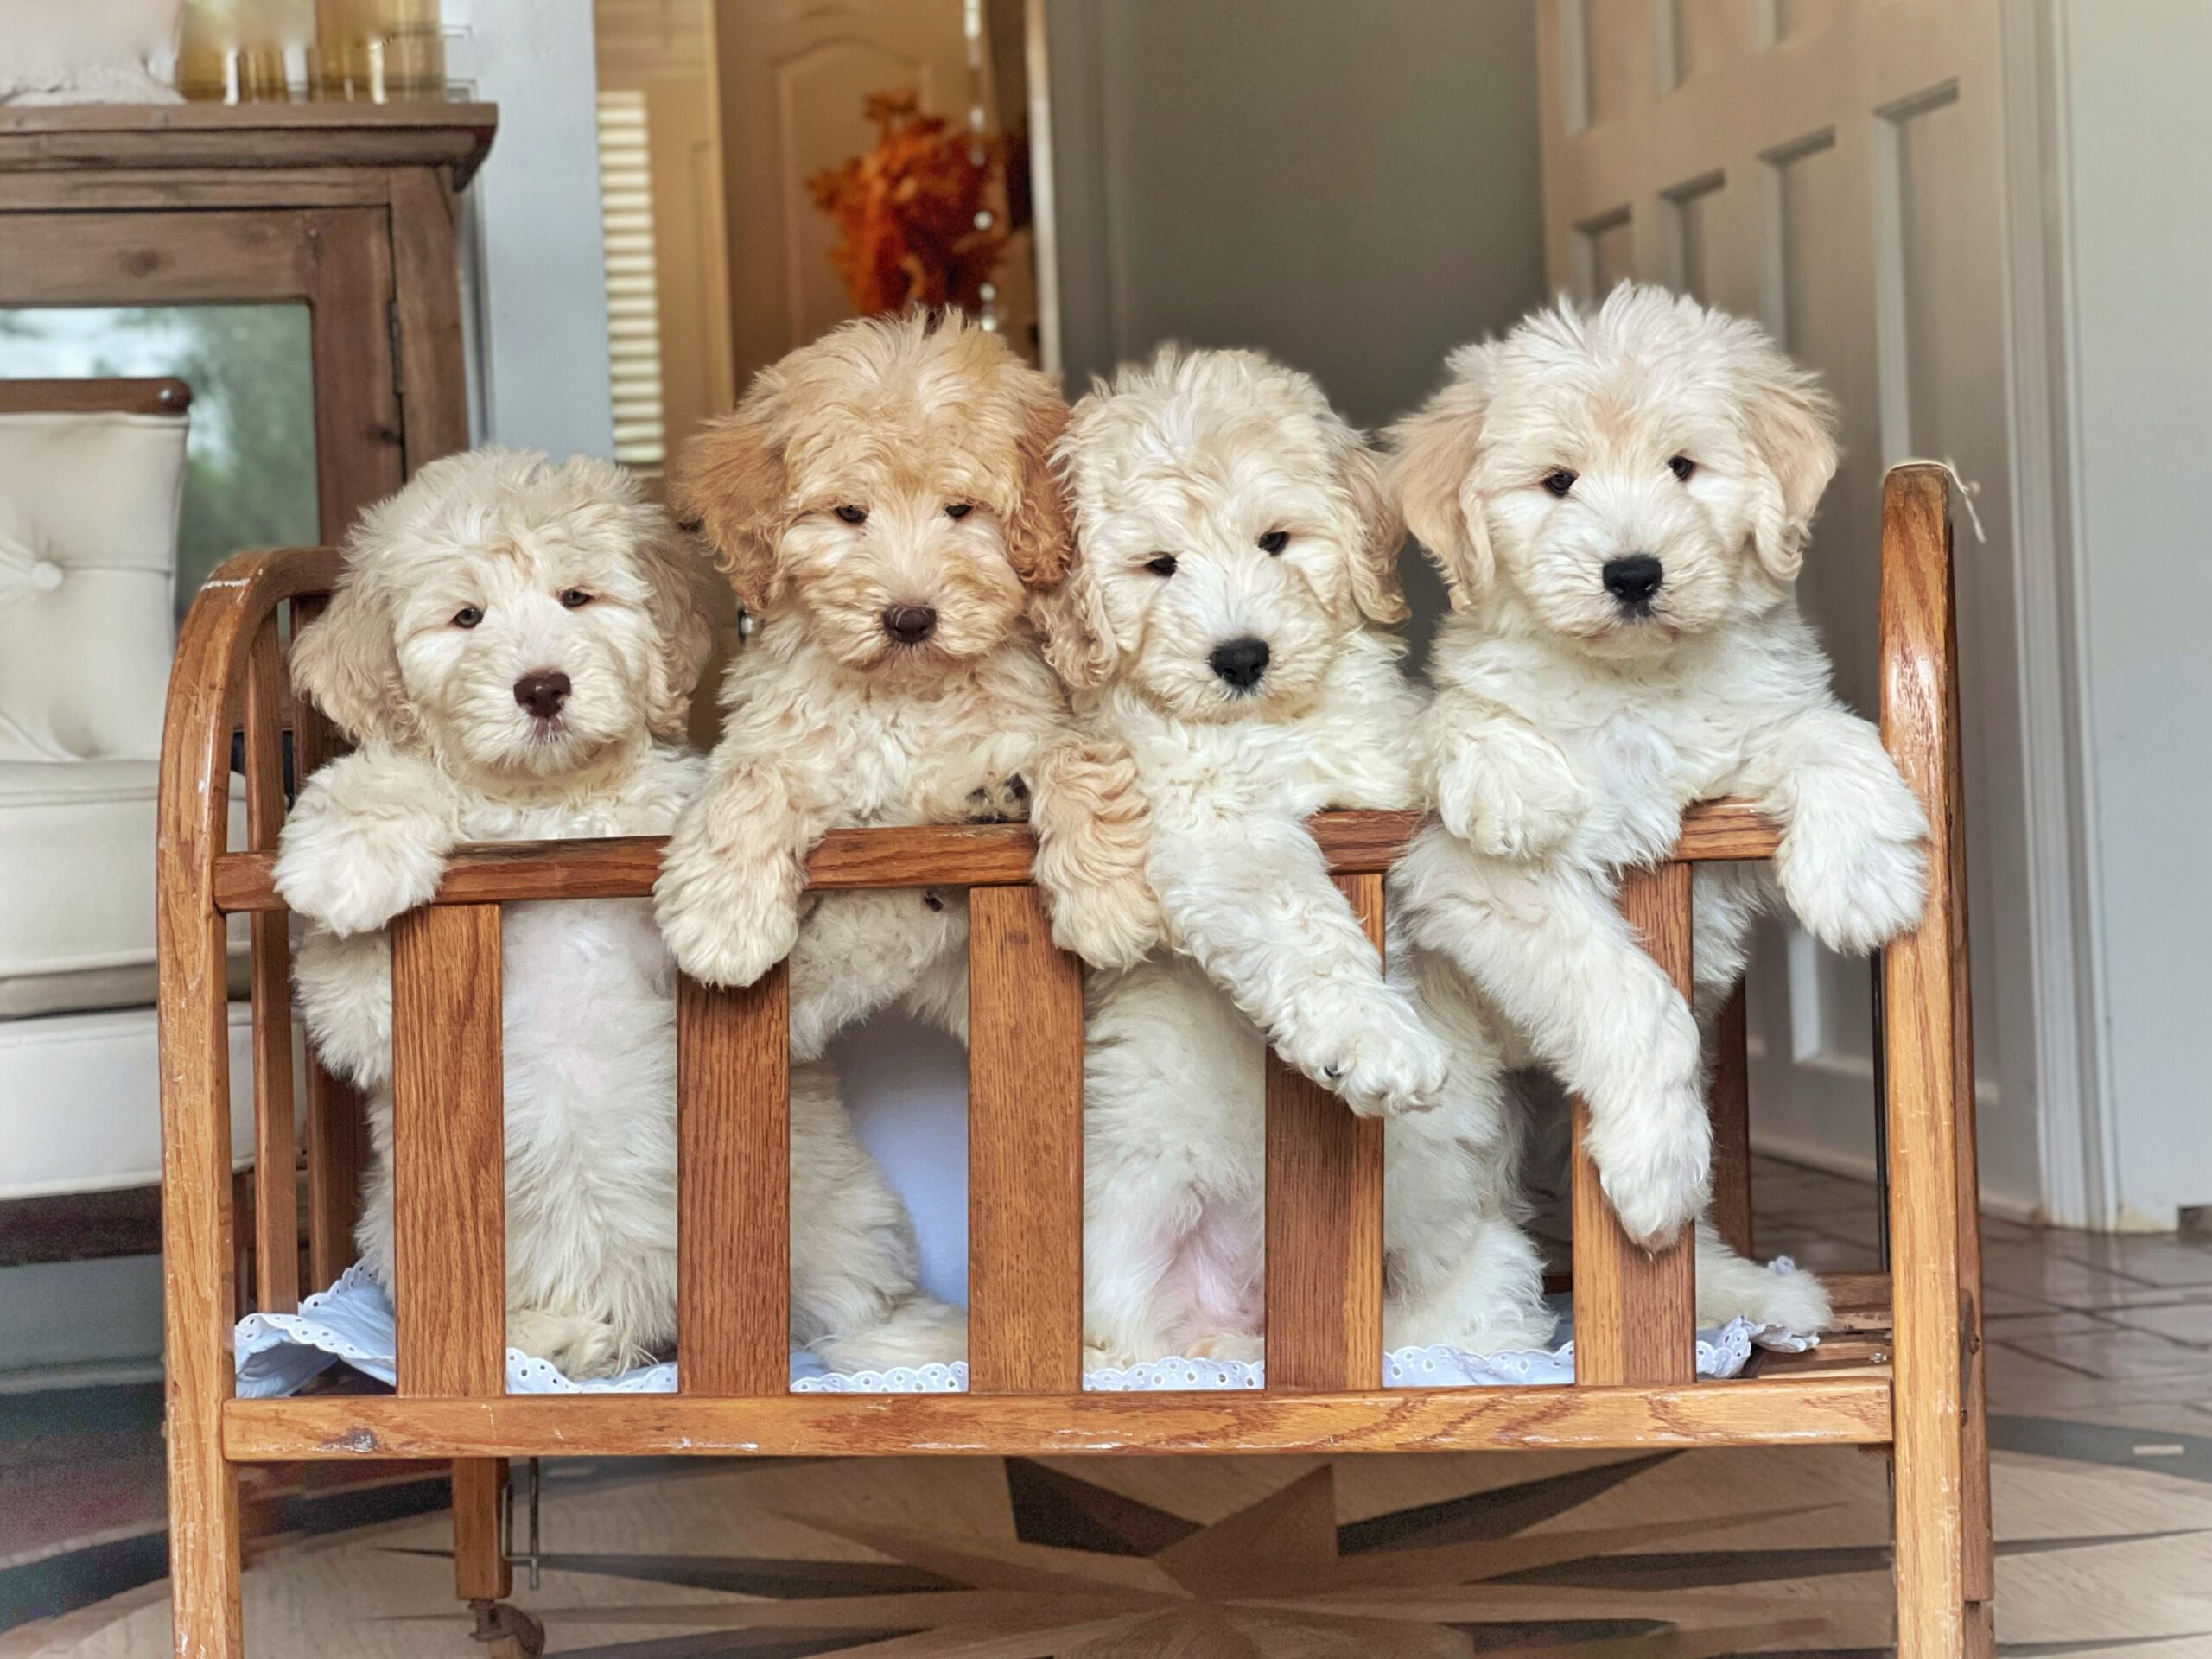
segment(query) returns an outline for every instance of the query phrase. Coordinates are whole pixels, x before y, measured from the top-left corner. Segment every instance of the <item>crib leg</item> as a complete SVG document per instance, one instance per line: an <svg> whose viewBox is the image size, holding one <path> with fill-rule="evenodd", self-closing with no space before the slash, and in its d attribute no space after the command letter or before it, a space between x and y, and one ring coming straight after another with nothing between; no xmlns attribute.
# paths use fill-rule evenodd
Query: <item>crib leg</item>
<svg viewBox="0 0 2212 1659"><path fill-rule="evenodd" d="M501 1541L499 1522L505 1469L499 1459L455 1459L452 1471L455 1594L476 1605L500 1600L512 1592L512 1573Z"/></svg>

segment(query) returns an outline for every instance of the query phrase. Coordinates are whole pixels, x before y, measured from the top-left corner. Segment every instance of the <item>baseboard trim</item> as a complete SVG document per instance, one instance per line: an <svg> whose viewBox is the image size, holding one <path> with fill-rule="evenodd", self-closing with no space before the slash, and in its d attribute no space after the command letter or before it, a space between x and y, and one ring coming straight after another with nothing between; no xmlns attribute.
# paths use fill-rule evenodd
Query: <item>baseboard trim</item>
<svg viewBox="0 0 2212 1659"><path fill-rule="evenodd" d="M1875 1179L1875 1166L1872 1156L1790 1136L1753 1130L1751 1142L1754 1153L1872 1185ZM2041 1226L2046 1222L2038 1200L1985 1188L1980 1194L1982 1211L2000 1219Z"/></svg>

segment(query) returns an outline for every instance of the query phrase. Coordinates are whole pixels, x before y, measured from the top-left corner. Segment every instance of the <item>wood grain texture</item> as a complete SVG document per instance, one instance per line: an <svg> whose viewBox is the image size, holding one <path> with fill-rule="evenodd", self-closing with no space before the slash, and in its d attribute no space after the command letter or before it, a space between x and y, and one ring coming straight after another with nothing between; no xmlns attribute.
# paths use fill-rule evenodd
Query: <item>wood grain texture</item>
<svg viewBox="0 0 2212 1659"><path fill-rule="evenodd" d="M945 1455L976 1452L1036 1457L1107 1453L1332 1453L1529 1448L1557 1450L1736 1445L1881 1444L1890 1434L1890 1379L1877 1370L1834 1376L1705 1382L1682 1387L1513 1387L1301 1395L1258 1391L1140 1394L868 1395L801 1395L737 1402L672 1395L513 1395L494 1400L424 1400L362 1396L232 1402L224 1412L226 1452L239 1461L503 1455Z"/></svg>
<svg viewBox="0 0 2212 1659"><path fill-rule="evenodd" d="M1895 1437L1896 1563L1900 1659L1954 1659L1985 1618L1987 1597L1967 1593L1988 1586L1986 1511L1968 1516L1969 1486L1978 1510L1986 1501L1986 1467L1968 1474L1969 1447L1986 1464L1986 1446L1967 1436L1967 1395L1979 1370L1978 1287L1962 1282L1974 1173L1961 1160L1973 1098L1962 1019L1967 974L1962 894L1956 890L1963 855L1947 478L1939 466L1893 468L1885 491L1881 620L1883 736L1891 755L1926 808L1930 824L1929 901L1918 928L1885 950L1884 974L1897 1395Z"/></svg>
<svg viewBox="0 0 2212 1659"><path fill-rule="evenodd" d="M81 105L0 108L0 174L61 170L159 169L164 172L407 166L451 168L456 187L465 183L491 145L497 122L496 106L475 103L427 101L380 105L349 102Z"/></svg>
<svg viewBox="0 0 2212 1659"><path fill-rule="evenodd" d="M306 254L306 295L309 303L320 535L328 543L340 542L363 510L397 489L407 475L402 445L402 418L391 319L395 302L393 231L387 213L364 207L314 211L296 215Z"/></svg>
<svg viewBox="0 0 2212 1659"><path fill-rule="evenodd" d="M292 1001L288 918L264 912L250 918L252 1082L255 1109L255 1281L258 1312L296 1313L299 1298L298 1167L294 1090ZM243 731L247 839L256 849L274 849L284 819L283 723L284 661L276 613L272 609L257 626L248 656Z"/></svg>
<svg viewBox="0 0 2212 1659"><path fill-rule="evenodd" d="M497 906L457 906L408 912L391 926L393 998L393 1144L397 1387L403 1395L488 1394L503 1390L505 1315L500 919Z"/></svg>
<svg viewBox="0 0 2212 1659"><path fill-rule="evenodd" d="M182 379L164 378L94 378L64 379L0 379L0 414L34 413L118 413L143 415L185 415L191 401L190 389Z"/></svg>
<svg viewBox="0 0 2212 1659"><path fill-rule="evenodd" d="M790 1058L788 978L780 963L752 987L730 990L683 978L678 993L678 1376L683 1394L715 1396L781 1395L788 1385L790 1343Z"/></svg>
<svg viewBox="0 0 2212 1659"><path fill-rule="evenodd" d="M360 1185L368 1155L365 1103L359 1092L329 1071L309 1048L305 1080L305 1122L308 1201L307 1238L309 1277L315 1290L327 1289L357 1256L353 1233L358 1218ZM337 753L341 744L334 725L302 698L293 704L295 779L302 784ZM327 600L318 594L294 599L290 616L294 634L324 609Z"/></svg>
<svg viewBox="0 0 2212 1659"><path fill-rule="evenodd" d="M1713 1195L1711 1212L1716 1231L1722 1241L1744 1256L1754 1255L1754 1239L1745 985L1740 980L1720 1009L1714 1026L1710 1104L1713 1138Z"/></svg>
<svg viewBox="0 0 2212 1659"><path fill-rule="evenodd" d="M1681 1384L1694 1376L1694 1255L1687 1233L1655 1255L1629 1240L1604 1195L1595 1164L1586 1153L1589 1109L1579 1098L1575 1103L1572 1204L1576 1382ZM1692 969L1690 865L1670 863L1625 874L1618 896L1621 910L1679 990L1688 995Z"/></svg>
<svg viewBox="0 0 2212 1659"><path fill-rule="evenodd" d="M807 862L808 885L817 891L937 885L980 887L1027 882L1035 844L1033 834L1022 825L943 826L832 830L818 843ZM664 837L614 837L593 840L474 843L457 849L434 903L505 902L543 899L648 896L658 871ZM1420 815L1402 812L1331 811L1307 821L1332 873L1341 875L1386 871L1402 855L1420 824ZM1775 834L1744 804L1726 801L1697 804L1685 814L1683 842L1685 857L1756 857L1771 854ZM218 903L226 913L283 908L272 881L273 858L239 853L219 861L214 878ZM1747 817L1760 826L1753 836L1738 827Z"/></svg>
<svg viewBox="0 0 2212 1659"><path fill-rule="evenodd" d="M969 896L969 1388L976 1394L1071 1394L1080 1388L1082 1333L1083 987L1081 965L1052 944L1048 902L1041 890L1028 886L977 888Z"/></svg>
<svg viewBox="0 0 2212 1659"><path fill-rule="evenodd" d="M497 1395L505 1388L505 1154L501 1021L500 914L496 906L423 908L392 923L394 1258L397 1388L401 1395ZM496 1462L461 1460L453 1470L455 1594L465 1599L498 1599L509 1592L511 1573L496 1544L500 1470Z"/></svg>
<svg viewBox="0 0 2212 1659"><path fill-rule="evenodd" d="M88 305L305 301L310 294L308 257L292 214L261 212L200 213L150 210L107 213L6 212L4 173L0 173L0 301L10 304Z"/></svg>
<svg viewBox="0 0 2212 1659"><path fill-rule="evenodd" d="M1333 1093L1287 1065L1270 1048L1265 1060L1265 1241L1266 1388L1270 1391L1331 1393L1374 1389L1382 1381L1383 1119L1357 1116ZM1338 884L1379 951L1383 944L1382 877L1370 874L1338 878Z"/></svg>
<svg viewBox="0 0 2212 1659"><path fill-rule="evenodd" d="M442 174L418 167L391 172L391 232L398 340L398 383L402 389L405 470L410 474L429 461L468 448L469 426L464 367L454 220L458 204Z"/></svg>
<svg viewBox="0 0 2212 1659"><path fill-rule="evenodd" d="M242 1651L238 1478L222 1453L221 1410L232 1394L237 1256L231 1156L226 934L210 880L227 839L232 702L243 683L245 655L261 619L296 593L327 591L336 570L327 552L239 555L225 563L181 628L168 690L159 772L156 860L156 929L164 1201L162 1207L167 1459L171 1605L180 1649L213 1659L238 1659Z"/></svg>

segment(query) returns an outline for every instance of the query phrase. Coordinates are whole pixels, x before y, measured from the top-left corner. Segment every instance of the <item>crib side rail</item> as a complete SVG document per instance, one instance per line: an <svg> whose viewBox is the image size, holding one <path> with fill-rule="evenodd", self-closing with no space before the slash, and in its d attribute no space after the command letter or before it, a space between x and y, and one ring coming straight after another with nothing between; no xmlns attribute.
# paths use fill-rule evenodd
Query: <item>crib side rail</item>
<svg viewBox="0 0 2212 1659"><path fill-rule="evenodd" d="M169 683L159 772L156 858L157 1014L162 1134L164 1290L168 1469L172 1515L194 1517L194 1527L171 1527L170 1552L177 1628L208 1633L220 1651L235 1651L242 1639L237 1567L239 1519L237 1479L224 1460L221 1414L233 1390L230 1338L235 1313L226 945L224 913L214 897L213 868L227 849L231 731L238 712L249 715L249 834L258 842L281 816L281 777L269 793L276 725L270 716L276 608L296 596L327 592L337 574L335 554L318 550L239 554L211 577L181 627ZM272 1093L290 1084L289 1018L256 1031L256 1069ZM292 1229L289 1094L285 1095L282 1127L264 1135L264 1151L283 1161L283 1227ZM272 929L257 929L259 990L282 980L269 934L281 939L282 917ZM278 1255L274 1219L261 1258ZM272 1291L284 1291L283 1268L273 1262ZM256 1212L270 1217L273 1205L264 1198ZM283 1063L272 1067L280 1038Z"/></svg>

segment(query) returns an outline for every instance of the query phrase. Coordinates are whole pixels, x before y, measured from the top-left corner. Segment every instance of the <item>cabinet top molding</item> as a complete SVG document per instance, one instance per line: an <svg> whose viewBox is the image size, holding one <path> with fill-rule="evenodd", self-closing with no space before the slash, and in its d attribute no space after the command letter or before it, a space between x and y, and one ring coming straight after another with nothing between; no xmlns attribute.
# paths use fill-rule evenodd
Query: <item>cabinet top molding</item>
<svg viewBox="0 0 2212 1659"><path fill-rule="evenodd" d="M497 125L497 106L486 103L423 101L381 105L341 102L288 104L37 106L0 109L0 173L80 170L188 168L199 170L449 165L454 188L466 184L489 149Z"/></svg>

